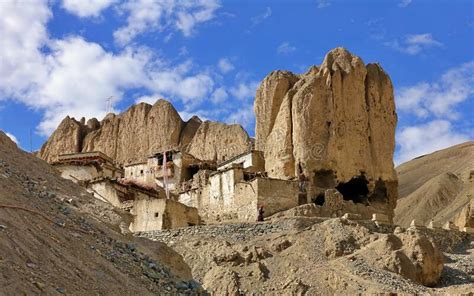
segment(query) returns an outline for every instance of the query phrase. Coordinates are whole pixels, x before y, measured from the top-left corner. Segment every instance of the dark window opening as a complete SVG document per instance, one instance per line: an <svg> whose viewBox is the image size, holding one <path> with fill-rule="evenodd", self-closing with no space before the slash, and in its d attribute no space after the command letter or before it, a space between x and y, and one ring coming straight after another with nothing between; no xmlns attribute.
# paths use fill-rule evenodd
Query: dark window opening
<svg viewBox="0 0 474 296"><path fill-rule="evenodd" d="M387 189L384 181L383 181L379 179L379 180L376 181L375 186L373 193L369 196L369 201L372 202L387 202Z"/></svg>
<svg viewBox="0 0 474 296"><path fill-rule="evenodd" d="M156 154L155 157L156 157L158 161L158 165L163 165L163 159L164 161L163 153L158 153L160 154ZM169 152L166 152L166 156L167 162L172 161L173 159L173 153L171 151L167 151Z"/></svg>
<svg viewBox="0 0 474 296"><path fill-rule="evenodd" d="M140 170L140 174L143 175L144 174L144 170Z"/></svg>
<svg viewBox="0 0 474 296"><path fill-rule="evenodd" d="M199 168L200 167L196 165L192 165L188 167L187 167L185 172L184 181L187 181L192 179L197 172L198 174Z"/></svg>
<svg viewBox="0 0 474 296"><path fill-rule="evenodd" d="M187 226L196 226L196 224L192 223L188 223L190 222L186 223L189 225Z"/></svg>
<svg viewBox="0 0 474 296"><path fill-rule="evenodd" d="M250 181L254 179L255 179L256 175L255 173L245 172L243 174L244 181Z"/></svg>
<svg viewBox="0 0 474 296"><path fill-rule="evenodd" d="M356 203L367 203L367 196L369 192L368 187L368 182L364 176L360 176L352 178L349 182L345 183L340 183L336 188L343 196L343 200L350 200Z"/></svg>
<svg viewBox="0 0 474 296"><path fill-rule="evenodd" d="M329 189L327 188L332 188L336 185L334 172L331 170L320 170L315 172L314 179L314 183L315 187Z"/></svg>
<svg viewBox="0 0 474 296"><path fill-rule="evenodd" d="M154 217L157 218L159 217L159 213L157 212L155 212Z"/></svg>
<svg viewBox="0 0 474 296"><path fill-rule="evenodd" d="M324 193L322 193L320 194L313 199L313 201L316 205L323 206L325 202L325 198Z"/></svg>

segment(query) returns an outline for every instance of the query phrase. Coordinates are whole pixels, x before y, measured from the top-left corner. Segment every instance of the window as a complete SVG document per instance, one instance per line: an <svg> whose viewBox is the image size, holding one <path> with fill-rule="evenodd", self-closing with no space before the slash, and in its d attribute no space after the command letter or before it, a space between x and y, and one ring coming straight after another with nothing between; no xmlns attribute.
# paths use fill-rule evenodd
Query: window
<svg viewBox="0 0 474 296"><path fill-rule="evenodd" d="M154 217L157 218L159 217L159 213L157 212L155 212Z"/></svg>
<svg viewBox="0 0 474 296"><path fill-rule="evenodd" d="M144 171L144 170L140 170L140 173L143 177Z"/></svg>

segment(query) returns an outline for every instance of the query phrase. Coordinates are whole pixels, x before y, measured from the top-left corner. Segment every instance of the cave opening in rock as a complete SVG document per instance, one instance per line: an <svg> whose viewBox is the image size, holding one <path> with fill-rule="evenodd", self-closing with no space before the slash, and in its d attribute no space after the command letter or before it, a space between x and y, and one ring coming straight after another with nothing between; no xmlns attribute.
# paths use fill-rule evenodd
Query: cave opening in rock
<svg viewBox="0 0 474 296"><path fill-rule="evenodd" d="M385 182L380 179L376 181L374 190L372 194L368 197L369 202L387 202L387 189L385 183Z"/></svg>
<svg viewBox="0 0 474 296"><path fill-rule="evenodd" d="M325 202L325 197L324 193L322 193L318 195L313 199L313 201L316 205L323 206Z"/></svg>
<svg viewBox="0 0 474 296"><path fill-rule="evenodd" d="M336 188L343 196L343 200L350 200L356 203L366 203L368 200L368 192L369 194L368 186L368 182L364 176L359 176L351 178L351 180L345 183L339 183Z"/></svg>

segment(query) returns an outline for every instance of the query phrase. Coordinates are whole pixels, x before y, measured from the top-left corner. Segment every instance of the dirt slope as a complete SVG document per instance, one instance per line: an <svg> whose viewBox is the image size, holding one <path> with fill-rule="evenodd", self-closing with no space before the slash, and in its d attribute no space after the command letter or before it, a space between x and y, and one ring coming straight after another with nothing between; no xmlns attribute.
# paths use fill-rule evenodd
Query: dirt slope
<svg viewBox="0 0 474 296"><path fill-rule="evenodd" d="M194 277L203 283L204 287L214 295L396 295L392 293L404 295L459 295L473 290L474 237L460 232L441 230L437 233L428 229L415 230L411 229L406 230L390 226L377 227L369 221L353 222L338 218L326 219L311 217L295 217L262 223L233 224L198 227L167 231L159 231L139 234L145 237L166 242L180 253L191 267ZM444 266L439 282L435 287L429 288L398 274L388 271L392 263L402 270L413 272L416 268L407 267L399 260L407 257L400 256L401 250L393 250L389 244L397 240L396 236L415 235L420 231L441 248L450 259ZM420 245L416 245L411 256L431 256L434 252L429 252ZM433 264L436 260L426 259L423 265ZM390 262L390 258L399 258L394 261ZM417 239L411 243L418 244Z"/></svg>
<svg viewBox="0 0 474 296"><path fill-rule="evenodd" d="M409 161L397 167L399 186L399 197L395 211L394 223L407 227L414 218L426 225L432 219L437 222L444 223L451 220L461 226L465 224L466 217L462 218L460 216L463 211L468 216L472 215L470 204L474 198L474 142L471 141L429 154Z"/></svg>
<svg viewBox="0 0 474 296"><path fill-rule="evenodd" d="M125 236L118 232L118 226L124 215L116 212L109 206L93 198L80 187L62 178L45 162L19 149L4 133L0 130L0 295L138 295L175 294L179 292L201 292L200 285L191 280L190 269L178 254L163 244Z"/></svg>

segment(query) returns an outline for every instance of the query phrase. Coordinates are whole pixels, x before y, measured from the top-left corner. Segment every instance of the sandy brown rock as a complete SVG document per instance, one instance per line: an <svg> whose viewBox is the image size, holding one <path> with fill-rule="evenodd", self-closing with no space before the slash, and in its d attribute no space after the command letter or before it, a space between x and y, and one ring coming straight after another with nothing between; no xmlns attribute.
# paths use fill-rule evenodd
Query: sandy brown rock
<svg viewBox="0 0 474 296"><path fill-rule="evenodd" d="M291 108L293 92L289 92L284 98L279 110L272 129L266 139L267 145L265 145L264 153L265 159L267 164L265 168L269 175L276 178L287 179L295 177L295 163L292 148L292 117Z"/></svg>
<svg viewBox="0 0 474 296"><path fill-rule="evenodd" d="M474 228L474 198L471 198L470 202L464 206L457 216L454 219L454 224L461 228L465 227L469 227Z"/></svg>
<svg viewBox="0 0 474 296"><path fill-rule="evenodd" d="M202 123L202 121L198 116L194 116L191 118L185 123L180 135L180 143L182 147L186 150L193 138Z"/></svg>
<svg viewBox="0 0 474 296"><path fill-rule="evenodd" d="M394 137L397 119L394 102L393 87L389 77L378 64L365 65L361 59L342 48L336 48L328 53L320 67L311 67L307 73L300 76L290 76L299 79L283 94L284 87L280 87L277 97L271 87L282 80L272 72L264 81L258 91L255 103L255 110L265 110L266 113L256 112L257 122L256 133L257 143L265 142L266 169L270 177L283 178L292 178L303 172L308 179L308 194L310 200L326 190L348 182L355 178L367 183L367 195L373 207L388 210L387 214L392 218L397 196L397 180L392 161L395 146ZM275 117L266 105L281 102L278 113ZM288 111L287 102L291 103ZM269 123L265 125L258 122Z"/></svg>
<svg viewBox="0 0 474 296"><path fill-rule="evenodd" d="M153 153L179 146L179 140L181 129L184 124L179 115L172 105L168 102L164 100L159 100L152 106L145 103L141 103L133 106L123 113L117 116L109 115L102 121L100 130L90 134L84 140L83 152L100 150L105 153L120 163L127 163L144 160Z"/></svg>
<svg viewBox="0 0 474 296"><path fill-rule="evenodd" d="M403 245L401 250L412 263L417 278L411 278L427 286L434 286L438 281L441 275L444 261L442 253L436 245L425 236L415 231L408 231L397 235L401 240Z"/></svg>
<svg viewBox="0 0 474 296"><path fill-rule="evenodd" d="M266 139L272 130L281 105L286 94L289 90L299 78L294 74L288 71L273 71L262 81L257 90L255 98L254 110L256 115L256 149L262 151L265 149Z"/></svg>
<svg viewBox="0 0 474 296"><path fill-rule="evenodd" d="M208 122L201 128L202 121L197 117L192 117L188 122L183 122L175 108L167 101L160 99L153 106L145 103L134 105L124 112L118 115L111 113L106 116L100 123L94 118L86 122L80 122L67 117L44 145L39 153L39 157L48 161L53 161L58 154L78 152L100 151L111 157L119 164L126 164L146 160L151 154L171 149L178 149L189 150L196 154L195 156L204 160L215 160L219 161L232 157L245 151L249 146L250 138L240 125L228 125L221 123Z"/></svg>
<svg viewBox="0 0 474 296"><path fill-rule="evenodd" d="M59 154L73 153L80 152L82 145L82 137L86 130L84 126L78 121L73 118L67 116L59 125L57 129L53 133L48 140L42 147L38 155L41 158L49 162L54 161Z"/></svg>
<svg viewBox="0 0 474 296"><path fill-rule="evenodd" d="M245 130L239 125L234 124L228 125L218 122L204 121L199 127L196 133L188 147L188 152L199 159L206 160L210 160L220 162L227 160L234 156L248 151L250 147L250 138Z"/></svg>

